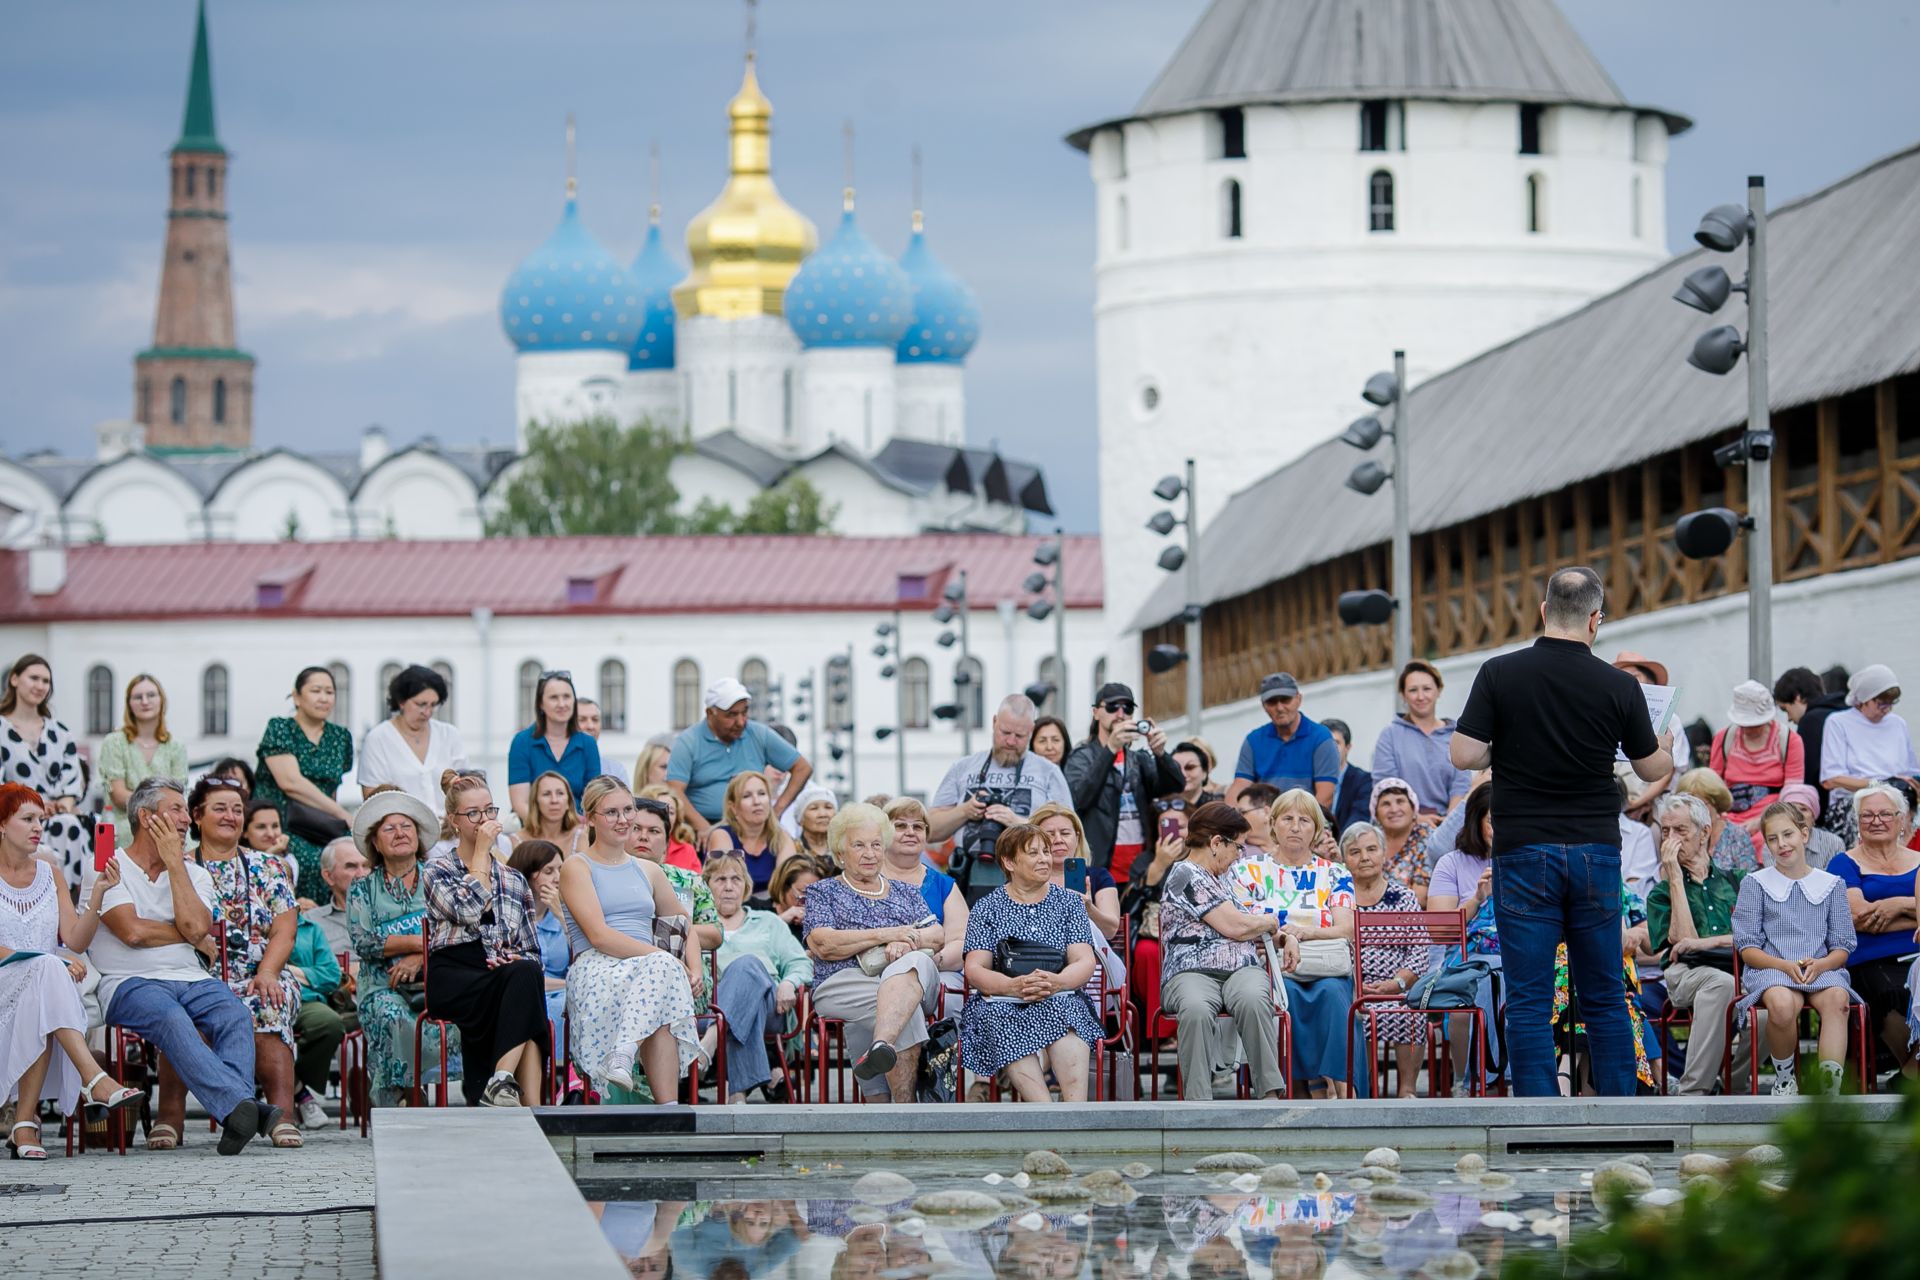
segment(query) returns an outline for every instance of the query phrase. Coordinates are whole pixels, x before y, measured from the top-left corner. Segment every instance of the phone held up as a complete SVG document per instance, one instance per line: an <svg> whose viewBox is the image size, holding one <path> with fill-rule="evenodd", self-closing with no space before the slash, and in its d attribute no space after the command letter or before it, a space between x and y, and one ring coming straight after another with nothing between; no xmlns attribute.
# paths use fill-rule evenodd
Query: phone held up
<svg viewBox="0 0 1920 1280"><path fill-rule="evenodd" d="M103 820L96 823L94 837L93 862L95 873L103 872L111 861L116 851L115 833L113 823Z"/></svg>
<svg viewBox="0 0 1920 1280"><path fill-rule="evenodd" d="M1064 860L1064 887L1074 894L1085 894L1088 880L1087 860L1080 857L1072 857Z"/></svg>
<svg viewBox="0 0 1920 1280"><path fill-rule="evenodd" d="M1170 813L1160 817L1158 828L1159 839L1163 842L1180 838L1181 834L1180 819L1176 816Z"/></svg>

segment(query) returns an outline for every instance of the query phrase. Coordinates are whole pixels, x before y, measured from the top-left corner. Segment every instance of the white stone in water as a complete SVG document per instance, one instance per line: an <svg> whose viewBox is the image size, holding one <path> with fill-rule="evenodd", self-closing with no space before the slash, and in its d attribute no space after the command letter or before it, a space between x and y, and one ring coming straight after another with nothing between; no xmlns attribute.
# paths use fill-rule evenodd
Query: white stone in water
<svg viewBox="0 0 1920 1280"><path fill-rule="evenodd" d="M994 1172L984 1176L982 1180L990 1185L996 1185L1005 1180L1001 1174Z"/></svg>
<svg viewBox="0 0 1920 1280"><path fill-rule="evenodd" d="M1626 1154L1618 1158L1618 1162L1637 1166L1647 1170L1651 1170L1651 1158L1645 1153L1636 1152ZM1546 1173L1549 1171L1542 1168L1541 1173Z"/></svg>
<svg viewBox="0 0 1920 1280"><path fill-rule="evenodd" d="M905 1235L916 1237L923 1233L926 1225L924 1219L916 1216L910 1216L895 1224L894 1229Z"/></svg>
<svg viewBox="0 0 1920 1280"><path fill-rule="evenodd" d="M866 1204L885 1207L910 1198L916 1193L915 1185L907 1178L895 1172L882 1170L867 1173L854 1182L852 1189L854 1198Z"/></svg>
<svg viewBox="0 0 1920 1280"><path fill-rule="evenodd" d="M1265 1163L1260 1157L1244 1152L1224 1152L1205 1157L1195 1163L1195 1171L1202 1173L1256 1171L1262 1168Z"/></svg>
<svg viewBox="0 0 1920 1280"><path fill-rule="evenodd" d="M1476 1178L1487 1170L1487 1164L1484 1156L1476 1152L1466 1152L1456 1161L1455 1168L1456 1173L1466 1178Z"/></svg>
<svg viewBox="0 0 1920 1280"><path fill-rule="evenodd" d="M1089 1188L1096 1188L1118 1186L1125 1182L1125 1178L1121 1171L1113 1169L1099 1169L1081 1176L1080 1183Z"/></svg>
<svg viewBox="0 0 1920 1280"><path fill-rule="evenodd" d="M1374 1180L1368 1177L1355 1175L1346 1181L1350 1189L1360 1191L1369 1190L1374 1184Z"/></svg>
<svg viewBox="0 0 1920 1280"><path fill-rule="evenodd" d="M1429 1194L1412 1187L1398 1185L1375 1188L1370 1194L1369 1205L1383 1217L1391 1219L1403 1219L1410 1218L1424 1210L1432 1207L1433 1199Z"/></svg>
<svg viewBox="0 0 1920 1280"><path fill-rule="evenodd" d="M1686 1198L1682 1191L1672 1188L1655 1188L1641 1196L1638 1203L1644 1206L1656 1208L1665 1208L1681 1202Z"/></svg>
<svg viewBox="0 0 1920 1280"><path fill-rule="evenodd" d="M1513 1187L1516 1181L1512 1175L1499 1171L1489 1171L1479 1178L1479 1186L1484 1190L1492 1192L1504 1191Z"/></svg>
<svg viewBox="0 0 1920 1280"><path fill-rule="evenodd" d="M1401 1157L1397 1150L1389 1147L1378 1147L1371 1150L1363 1157L1362 1164L1399 1170L1401 1166Z"/></svg>
<svg viewBox="0 0 1920 1280"><path fill-rule="evenodd" d="M1001 1192L996 1196L1003 1210L1009 1213L1018 1213L1036 1209L1038 1205L1038 1201L1014 1192Z"/></svg>
<svg viewBox="0 0 1920 1280"><path fill-rule="evenodd" d="M1090 1224L1091 1220L1090 1216L1084 1213L1077 1213L1070 1216L1069 1221L1071 1225L1078 1226L1086 1226Z"/></svg>
<svg viewBox="0 0 1920 1280"><path fill-rule="evenodd" d="M1772 1144L1759 1144L1739 1156L1739 1162L1747 1165L1772 1166L1784 1163L1785 1157L1781 1148Z"/></svg>
<svg viewBox="0 0 1920 1280"><path fill-rule="evenodd" d="M1595 1198L1603 1202L1620 1192L1636 1195L1651 1190L1654 1184L1650 1172L1636 1163L1618 1160L1604 1163L1594 1170L1592 1188Z"/></svg>
<svg viewBox="0 0 1920 1280"><path fill-rule="evenodd" d="M1507 1231L1517 1231L1526 1227L1526 1222L1518 1215L1502 1209L1484 1213L1479 1220L1482 1225L1493 1229Z"/></svg>
<svg viewBox="0 0 1920 1280"><path fill-rule="evenodd" d="M1029 1152L1023 1160L1022 1171L1031 1177L1069 1177L1073 1172L1071 1166L1058 1152L1048 1149Z"/></svg>
<svg viewBox="0 0 1920 1280"><path fill-rule="evenodd" d="M1135 1161L1122 1166L1120 1171L1127 1179L1138 1180L1145 1179L1154 1175L1152 1167L1143 1162Z"/></svg>
<svg viewBox="0 0 1920 1280"><path fill-rule="evenodd" d="M1294 1166L1283 1162L1267 1166L1260 1173L1260 1185L1270 1188L1289 1188L1298 1187L1301 1182L1300 1176Z"/></svg>
<svg viewBox="0 0 1920 1280"><path fill-rule="evenodd" d="M1260 1176L1256 1173L1248 1172L1231 1179L1229 1184L1238 1191L1247 1192L1255 1190L1260 1184Z"/></svg>
<svg viewBox="0 0 1920 1280"><path fill-rule="evenodd" d="M1333 1185L1331 1177L1323 1171L1314 1175L1312 1186L1317 1191L1328 1191Z"/></svg>
<svg viewBox="0 0 1920 1280"><path fill-rule="evenodd" d="M1015 1220L1015 1225L1029 1232L1042 1230L1046 1224L1045 1218L1037 1212L1030 1212Z"/></svg>
<svg viewBox="0 0 1920 1280"><path fill-rule="evenodd" d="M929 1193L914 1200L912 1208L919 1214L929 1216L935 1215L989 1213L997 1216L1003 1209L999 1199L986 1193L965 1189L953 1189Z"/></svg>
<svg viewBox="0 0 1920 1280"><path fill-rule="evenodd" d="M1096 1197L1094 1191L1072 1182L1044 1180L1028 1188L1032 1198L1043 1204L1053 1204L1088 1203Z"/></svg>
<svg viewBox="0 0 1920 1280"><path fill-rule="evenodd" d="M850 1206L847 1211L849 1219L861 1225L871 1225L887 1221L888 1216L883 1208L865 1203L857 1203Z"/></svg>
<svg viewBox="0 0 1920 1280"><path fill-rule="evenodd" d="M1588 1171L1583 1171L1580 1176L1580 1182L1582 1186L1590 1187L1593 1183L1594 1179L1594 1172L1590 1170Z"/></svg>
<svg viewBox="0 0 1920 1280"><path fill-rule="evenodd" d="M1365 1179L1379 1185L1388 1185L1395 1184L1401 1181L1401 1174L1396 1170L1379 1166L1368 1165L1362 1167L1358 1172L1357 1177Z"/></svg>
<svg viewBox="0 0 1920 1280"><path fill-rule="evenodd" d="M1015 1174L1008 1180L1010 1184L1017 1187L1024 1188L1030 1185L1032 1180L1030 1176L1024 1171Z"/></svg>
<svg viewBox="0 0 1920 1280"><path fill-rule="evenodd" d="M1698 1175L1715 1176L1723 1176L1730 1170L1731 1164L1727 1159L1714 1154L1702 1152L1692 1152L1682 1158L1679 1167L1679 1172L1682 1177L1690 1177Z"/></svg>

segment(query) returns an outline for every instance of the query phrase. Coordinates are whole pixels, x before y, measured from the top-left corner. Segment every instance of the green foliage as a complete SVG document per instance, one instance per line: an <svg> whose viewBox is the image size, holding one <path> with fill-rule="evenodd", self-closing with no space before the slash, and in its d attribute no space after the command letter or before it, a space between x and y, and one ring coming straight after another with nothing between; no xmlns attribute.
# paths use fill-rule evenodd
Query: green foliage
<svg viewBox="0 0 1920 1280"><path fill-rule="evenodd" d="M830 532L839 511L838 504L827 503L818 490L804 477L791 477L755 496L741 514L709 499L702 499L686 522L686 532L704 534L817 534Z"/></svg>
<svg viewBox="0 0 1920 1280"><path fill-rule="evenodd" d="M625 429L610 415L598 415L578 422L534 424L528 430L526 453L503 492L501 510L488 523L488 534L534 536L665 534L680 531L674 509L678 496L667 469L684 446L672 432L645 424Z"/></svg>
<svg viewBox="0 0 1920 1280"><path fill-rule="evenodd" d="M1911 1206L1915 1187L1920 1186L1920 1100L1908 1093L1895 1120L1874 1123L1844 1104L1815 1098L1792 1109L1779 1124L1777 1140L1787 1159L1773 1171L1738 1166L1721 1187L1691 1186L1685 1201L1663 1210L1616 1203L1609 1223L1574 1239L1567 1256L1530 1254L1512 1259L1503 1273L1512 1280L1625 1276L1669 1280L1696 1277L1747 1280L1778 1276L1804 1280L1891 1280L1920 1270L1920 1217Z"/></svg>
<svg viewBox="0 0 1920 1280"><path fill-rule="evenodd" d="M295 541L299 540L302 530L298 513L294 508L289 508L283 523L282 534L282 539L288 541Z"/></svg>
<svg viewBox="0 0 1920 1280"><path fill-rule="evenodd" d="M600 415L576 422L539 424L529 427L526 453L503 491L500 512L488 521L487 534L498 536L729 534L813 534L830 532L838 511L805 478L792 477L755 496L742 512L704 497L685 519L674 513L679 495L669 476L670 463L687 448L675 433L645 423L626 429L610 416Z"/></svg>

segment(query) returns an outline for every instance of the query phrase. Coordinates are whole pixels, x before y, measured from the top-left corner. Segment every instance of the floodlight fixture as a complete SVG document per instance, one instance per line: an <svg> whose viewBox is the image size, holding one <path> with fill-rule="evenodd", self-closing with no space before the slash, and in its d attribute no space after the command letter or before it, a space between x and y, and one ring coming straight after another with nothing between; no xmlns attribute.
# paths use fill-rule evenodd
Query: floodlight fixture
<svg viewBox="0 0 1920 1280"><path fill-rule="evenodd" d="M1180 523L1170 511L1163 510L1155 513L1146 523L1146 527L1157 534L1164 536L1170 533Z"/></svg>
<svg viewBox="0 0 1920 1280"><path fill-rule="evenodd" d="M1746 347L1739 329L1730 325L1716 326L1699 336L1687 361L1693 367L1715 375L1725 375L1734 369Z"/></svg>
<svg viewBox="0 0 1920 1280"><path fill-rule="evenodd" d="M1727 301L1730 295L1736 288L1725 269L1716 264L1699 268L1687 275L1673 295L1674 300L1710 315L1716 313Z"/></svg>
<svg viewBox="0 0 1920 1280"><path fill-rule="evenodd" d="M1025 613L1028 618L1035 621L1043 621L1053 613L1054 607L1053 602L1044 598L1035 600L1027 606Z"/></svg>
<svg viewBox="0 0 1920 1280"><path fill-rule="evenodd" d="M1152 647L1147 654L1146 664L1150 672L1157 674L1163 674L1175 668L1188 658L1186 651L1173 644L1159 644Z"/></svg>
<svg viewBox="0 0 1920 1280"><path fill-rule="evenodd" d="M1045 567L1053 565L1058 559L1060 554L1060 546L1058 542L1050 540L1037 547L1032 557L1033 563Z"/></svg>
<svg viewBox="0 0 1920 1280"><path fill-rule="evenodd" d="M1384 624L1392 619L1396 606L1393 597L1386 592L1376 589L1343 592L1337 600L1337 612L1341 621L1348 626Z"/></svg>
<svg viewBox="0 0 1920 1280"><path fill-rule="evenodd" d="M1728 203L1711 208L1702 218L1694 235L1695 240L1705 247L1722 252L1730 252L1746 241L1754 226L1754 220L1748 208L1738 204Z"/></svg>
<svg viewBox="0 0 1920 1280"><path fill-rule="evenodd" d="M1340 439L1350 446L1363 451L1370 449L1385 435L1385 428L1376 416L1368 415L1354 420L1342 434Z"/></svg>
<svg viewBox="0 0 1920 1280"><path fill-rule="evenodd" d="M1393 403L1398 397L1400 389L1397 379L1392 373L1383 371L1375 374L1368 379L1361 394L1363 399L1376 406L1383 407Z"/></svg>
<svg viewBox="0 0 1920 1280"><path fill-rule="evenodd" d="M1379 490L1392 476L1388 468L1373 460L1366 460L1357 465L1350 474L1346 482L1347 487L1365 495L1371 495Z"/></svg>
<svg viewBox="0 0 1920 1280"><path fill-rule="evenodd" d="M1184 484L1179 476L1169 475L1159 480L1152 490L1153 496L1163 501L1170 502L1179 497L1184 491Z"/></svg>
<svg viewBox="0 0 1920 1280"><path fill-rule="evenodd" d="M1184 549L1178 546L1168 546L1162 551L1157 560L1158 566L1163 570L1170 572L1177 571L1182 568L1186 561L1186 553Z"/></svg>
<svg viewBox="0 0 1920 1280"><path fill-rule="evenodd" d="M1688 559L1703 560L1718 556L1730 549L1742 527L1752 527L1752 521L1727 508L1711 508L1682 516L1675 525L1675 545Z"/></svg>

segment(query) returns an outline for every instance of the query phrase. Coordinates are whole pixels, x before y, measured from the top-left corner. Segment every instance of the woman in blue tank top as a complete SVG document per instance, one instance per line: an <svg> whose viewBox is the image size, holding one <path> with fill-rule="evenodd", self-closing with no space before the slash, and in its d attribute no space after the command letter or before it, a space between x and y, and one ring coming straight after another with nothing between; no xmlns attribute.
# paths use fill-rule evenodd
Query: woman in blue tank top
<svg viewBox="0 0 1920 1280"><path fill-rule="evenodd" d="M694 994L704 982L704 966L698 940L689 933L684 961L653 945L655 916L684 916L686 911L658 865L634 859L625 850L637 807L629 789L618 780L603 775L586 784L582 805L593 834L586 851L564 863L560 886L573 956L568 972L567 1000L570 1019L570 1048L577 1068L597 1082L635 1090L633 1068L638 1058L655 1101L666 1105L678 1100L678 1081L699 1054L694 1018Z"/></svg>
<svg viewBox="0 0 1920 1280"><path fill-rule="evenodd" d="M795 851L790 837L782 830L773 809L772 798L765 776L757 771L738 774L729 782L723 801L722 822L709 830L705 845L706 852L736 852L746 864L753 883L749 904L762 910L770 906L768 888L775 868Z"/></svg>

